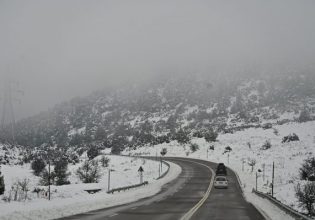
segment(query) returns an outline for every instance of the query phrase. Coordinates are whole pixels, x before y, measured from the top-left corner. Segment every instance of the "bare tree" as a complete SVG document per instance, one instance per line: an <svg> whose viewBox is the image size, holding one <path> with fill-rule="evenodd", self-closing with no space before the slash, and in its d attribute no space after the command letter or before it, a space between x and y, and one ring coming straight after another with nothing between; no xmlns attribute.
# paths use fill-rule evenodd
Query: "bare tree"
<svg viewBox="0 0 315 220"><path fill-rule="evenodd" d="M251 166L251 171L252 173L256 164L256 160L252 158L251 157L248 161L248 165Z"/></svg>

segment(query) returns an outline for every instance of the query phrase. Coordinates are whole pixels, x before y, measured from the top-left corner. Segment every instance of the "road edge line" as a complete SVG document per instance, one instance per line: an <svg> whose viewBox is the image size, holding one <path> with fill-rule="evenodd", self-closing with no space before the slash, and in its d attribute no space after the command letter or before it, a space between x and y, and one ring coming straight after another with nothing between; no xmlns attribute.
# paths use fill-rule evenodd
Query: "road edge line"
<svg viewBox="0 0 315 220"><path fill-rule="evenodd" d="M237 180L241 190L243 198L244 198L244 200L253 205L261 214L266 220L272 220L272 218L270 218L268 214L259 207L254 204L247 199L243 190L242 183L238 174L235 170L228 166L229 169L234 173L237 178Z"/></svg>

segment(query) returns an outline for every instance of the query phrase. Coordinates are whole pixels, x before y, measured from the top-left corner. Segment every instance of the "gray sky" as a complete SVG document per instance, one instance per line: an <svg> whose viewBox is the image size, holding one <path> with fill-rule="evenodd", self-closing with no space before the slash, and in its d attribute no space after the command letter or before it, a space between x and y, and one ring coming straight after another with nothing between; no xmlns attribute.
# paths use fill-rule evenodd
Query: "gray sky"
<svg viewBox="0 0 315 220"><path fill-rule="evenodd" d="M21 89L25 92L20 105L16 105L16 111L19 118L31 115L72 97L80 95L84 96L96 89L133 80L143 80L164 72L186 73L203 72L211 74L218 74L211 71L212 67L232 69L255 65L262 67L282 67L290 69L298 69L307 66L314 66L315 50L315 0L250 0L246 1L198 0L93 0L0 0L0 72L19 80Z"/></svg>

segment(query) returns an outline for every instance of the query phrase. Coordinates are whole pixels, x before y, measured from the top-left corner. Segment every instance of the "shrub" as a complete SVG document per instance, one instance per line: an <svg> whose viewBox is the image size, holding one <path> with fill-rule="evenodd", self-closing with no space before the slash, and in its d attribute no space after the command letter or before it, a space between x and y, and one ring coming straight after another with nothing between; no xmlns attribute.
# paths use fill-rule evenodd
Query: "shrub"
<svg viewBox="0 0 315 220"><path fill-rule="evenodd" d="M101 176L100 169L98 162L99 161L90 160L89 161L85 161L81 167L76 171L76 173L81 181L84 183L97 183L99 180Z"/></svg>
<svg viewBox="0 0 315 220"><path fill-rule="evenodd" d="M214 145L212 145L208 148L211 150L214 150L215 149Z"/></svg>
<svg viewBox="0 0 315 220"><path fill-rule="evenodd" d="M67 172L68 167L68 163L67 160L63 159L61 159L55 163L54 171L55 177L55 184L58 185L63 185L70 184L69 180L68 182L68 176L71 174Z"/></svg>
<svg viewBox="0 0 315 220"><path fill-rule="evenodd" d="M261 149L264 150L270 149L272 146L271 142L268 140L262 145Z"/></svg>
<svg viewBox="0 0 315 220"><path fill-rule="evenodd" d="M207 142L215 142L217 139L218 135L219 134L212 129L208 129L210 130L204 134L204 137Z"/></svg>
<svg viewBox="0 0 315 220"><path fill-rule="evenodd" d="M41 158L35 158L31 164L31 167L33 171L34 175L39 176L42 171L44 170L46 165L43 159Z"/></svg>
<svg viewBox="0 0 315 220"><path fill-rule="evenodd" d="M199 148L198 144L194 144L196 143L190 145L190 149L193 153L194 152L196 151L200 149Z"/></svg>
<svg viewBox="0 0 315 220"><path fill-rule="evenodd" d="M303 110L302 112L301 110L298 120L300 122L306 122L311 120L311 118L310 114L308 110Z"/></svg>
<svg viewBox="0 0 315 220"><path fill-rule="evenodd" d="M299 141L300 140L298 136L294 133L293 134L289 134L288 136L283 137L282 142L283 143L294 141Z"/></svg>
<svg viewBox="0 0 315 220"><path fill-rule="evenodd" d="M301 180L315 181L315 157L311 158L309 158L305 160L300 169L300 176Z"/></svg>
<svg viewBox="0 0 315 220"><path fill-rule="evenodd" d="M311 183L306 183L302 188L299 183L295 188L296 196L299 202L301 207L305 208L308 212L309 215L314 216L315 212L314 208L315 198L315 183L313 182L309 182Z"/></svg>
<svg viewBox="0 0 315 220"><path fill-rule="evenodd" d="M103 167L108 167L108 166L110 159L108 157L104 156L102 156L100 160L101 163Z"/></svg>
<svg viewBox="0 0 315 220"><path fill-rule="evenodd" d="M263 124L262 127L264 130L269 129L273 128L272 127L272 124L270 123L265 123L267 124Z"/></svg>
<svg viewBox="0 0 315 220"><path fill-rule="evenodd" d="M278 130L274 128L273 131L273 132L277 137L279 135L279 131Z"/></svg>

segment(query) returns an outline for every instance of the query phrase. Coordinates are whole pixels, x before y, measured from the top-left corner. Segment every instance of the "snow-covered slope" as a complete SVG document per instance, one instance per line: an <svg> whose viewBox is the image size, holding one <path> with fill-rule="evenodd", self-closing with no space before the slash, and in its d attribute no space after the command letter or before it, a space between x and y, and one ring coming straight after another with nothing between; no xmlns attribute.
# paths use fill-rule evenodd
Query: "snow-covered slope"
<svg viewBox="0 0 315 220"><path fill-rule="evenodd" d="M274 196L284 203L296 209L300 210L295 194L294 186L300 182L299 175L299 170L304 160L315 155L315 122L308 122L306 123L291 123L283 125L275 125L272 129L252 128L230 134L220 134L217 142L212 143L208 143L202 138L195 138L190 142L198 144L199 148L196 152L192 152L189 145L181 145L174 141L170 143L144 147L131 151L126 151L126 153L132 153L141 154L141 153L154 155L166 147L168 151L167 156L190 157L208 160L215 162L223 162L235 170L240 176L245 192L250 193L255 186L255 176L258 169L265 171L263 176L263 172L259 173L258 182L258 190L269 193L272 173L272 163L275 162L275 175ZM282 143L282 138L295 132L301 140L287 143ZM268 140L272 144L271 149L263 150L262 145ZM257 161L252 173L248 162L253 159ZM233 149L230 153L224 153L228 145ZM214 150L209 150L210 145L214 145Z"/></svg>

